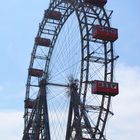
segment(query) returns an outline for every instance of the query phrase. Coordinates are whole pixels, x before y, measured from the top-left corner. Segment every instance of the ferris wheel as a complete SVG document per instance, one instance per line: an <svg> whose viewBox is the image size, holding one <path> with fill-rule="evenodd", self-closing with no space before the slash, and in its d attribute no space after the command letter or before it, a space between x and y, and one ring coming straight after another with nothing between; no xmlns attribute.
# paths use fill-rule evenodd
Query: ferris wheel
<svg viewBox="0 0 140 140"><path fill-rule="evenodd" d="M118 39L118 30L111 27L110 22L111 16L113 12L104 8L108 0L51 0L50 2L49 8L45 10L43 19L39 25L39 29L35 39L34 47L32 51L28 74L26 89L24 123L24 129L23 140L106 140L105 131L106 122L113 113L111 110L111 101L112 97L118 94L118 83L114 82L114 65L115 61L118 57L114 51L113 43Z"/></svg>

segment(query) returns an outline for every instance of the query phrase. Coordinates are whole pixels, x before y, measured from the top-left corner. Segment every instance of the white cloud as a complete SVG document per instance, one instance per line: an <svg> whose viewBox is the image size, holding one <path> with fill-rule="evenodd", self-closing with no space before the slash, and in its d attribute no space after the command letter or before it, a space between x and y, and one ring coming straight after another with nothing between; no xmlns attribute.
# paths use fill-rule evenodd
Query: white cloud
<svg viewBox="0 0 140 140"><path fill-rule="evenodd" d="M140 67L134 66L136 67L131 67L124 64L122 64L118 66L116 73L116 78L117 78L120 85L120 94L113 99L113 107L115 115L110 121L109 119L109 124L108 129L109 129L107 133L108 140L134 140L139 138L140 126L140 120L139 122L140 114L140 108L139 110L140 104Z"/></svg>
<svg viewBox="0 0 140 140"><path fill-rule="evenodd" d="M22 138L23 126L23 112L18 111L14 111L8 110L10 111L1 111L0 114L0 139L5 140L20 140Z"/></svg>
<svg viewBox="0 0 140 140"><path fill-rule="evenodd" d="M113 98L113 103L112 101L113 106L113 110L115 114L108 122L107 127L107 139L110 140L134 140L139 138L140 126L140 120L139 122L140 114L140 108L139 110L140 104L140 67L131 67L125 64L122 64L117 67L116 76L118 83L119 81L120 87L120 91L119 95ZM23 123L24 121L22 117L23 116L23 112L17 111L1 111L0 114L0 137L1 139L10 140L19 140L22 138L23 130Z"/></svg>

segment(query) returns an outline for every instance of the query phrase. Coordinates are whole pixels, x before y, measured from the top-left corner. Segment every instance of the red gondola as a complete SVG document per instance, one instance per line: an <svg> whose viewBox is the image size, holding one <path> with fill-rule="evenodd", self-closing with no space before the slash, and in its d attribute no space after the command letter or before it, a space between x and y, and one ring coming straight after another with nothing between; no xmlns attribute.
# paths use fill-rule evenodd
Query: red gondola
<svg viewBox="0 0 140 140"><path fill-rule="evenodd" d="M108 82L96 80L92 82L92 94L107 95L114 96L118 94L119 92L118 83Z"/></svg>
<svg viewBox="0 0 140 140"><path fill-rule="evenodd" d="M100 25L96 25L93 27L92 34L93 38L100 39L106 41L111 41L112 42L118 39L118 30L116 28L106 27Z"/></svg>
<svg viewBox="0 0 140 140"><path fill-rule="evenodd" d="M84 0L85 3L89 5L94 5L100 7L104 7L104 6L107 2L107 0Z"/></svg>
<svg viewBox="0 0 140 140"><path fill-rule="evenodd" d="M38 37L37 38L36 36L35 41L37 45L49 47L51 43L51 40L49 39Z"/></svg>
<svg viewBox="0 0 140 140"><path fill-rule="evenodd" d="M45 13L46 18L47 18L55 20L60 20L62 16L61 12L57 11L46 11L46 15Z"/></svg>
<svg viewBox="0 0 140 140"><path fill-rule="evenodd" d="M25 101L25 107L28 108L33 109L34 106L36 102L36 100L28 99L26 100Z"/></svg>
<svg viewBox="0 0 140 140"><path fill-rule="evenodd" d="M38 77L42 77L43 73L43 70L31 68L29 70L29 75L31 76Z"/></svg>

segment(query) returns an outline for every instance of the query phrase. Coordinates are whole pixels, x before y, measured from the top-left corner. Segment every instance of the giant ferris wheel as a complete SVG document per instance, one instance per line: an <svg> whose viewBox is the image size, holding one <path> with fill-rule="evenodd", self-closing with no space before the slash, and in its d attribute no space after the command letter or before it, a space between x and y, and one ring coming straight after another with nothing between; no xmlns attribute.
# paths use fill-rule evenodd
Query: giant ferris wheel
<svg viewBox="0 0 140 140"><path fill-rule="evenodd" d="M111 99L118 94L118 83L114 82L114 65L115 61L118 57L115 52L113 47L114 41L116 41L118 37L118 33L117 29L111 27L110 22L111 16L113 12L105 9L105 5L107 4L107 0L50 0L49 9L45 10L43 19L39 25L39 29L35 39L34 47L32 51L27 80L25 102L24 125L24 129L23 140L106 140L105 129L106 123L108 119L113 113L111 110Z"/></svg>

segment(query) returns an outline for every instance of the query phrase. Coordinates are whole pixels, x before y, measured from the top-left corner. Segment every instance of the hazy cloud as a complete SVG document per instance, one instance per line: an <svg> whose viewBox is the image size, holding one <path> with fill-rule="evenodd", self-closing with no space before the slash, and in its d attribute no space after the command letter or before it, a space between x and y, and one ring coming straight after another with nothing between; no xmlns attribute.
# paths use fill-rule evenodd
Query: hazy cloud
<svg viewBox="0 0 140 140"><path fill-rule="evenodd" d="M107 125L107 139L110 140L133 140L138 139L138 135L140 130L140 120L139 122L140 114L140 108L139 110L140 104L140 74L139 76L140 71L140 67L131 67L127 65L123 64L122 64L117 67L116 76L116 78L120 85L120 91L119 95L113 98L112 107L113 105L113 110L115 114L108 122ZM21 139L23 130L23 120L22 115L23 117L23 112L17 111L1 111L0 114L0 125L1 123L0 130L1 139L12 140L17 140Z"/></svg>
<svg viewBox="0 0 140 140"><path fill-rule="evenodd" d="M0 139L5 140L20 140L22 136L23 126L23 112L17 111L8 110L6 111L1 111L0 114Z"/></svg>
<svg viewBox="0 0 140 140"><path fill-rule="evenodd" d="M115 115L110 121L109 119L109 130L107 133L108 140L134 140L139 138L140 126L140 120L139 122L140 114L140 108L139 110L140 104L140 67L137 66L133 67L129 66L125 64L122 64L118 66L116 73L116 78L117 78L120 85L120 94L113 99L113 107Z"/></svg>

